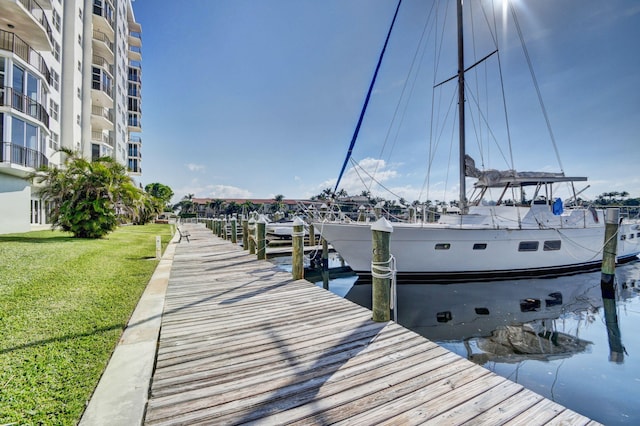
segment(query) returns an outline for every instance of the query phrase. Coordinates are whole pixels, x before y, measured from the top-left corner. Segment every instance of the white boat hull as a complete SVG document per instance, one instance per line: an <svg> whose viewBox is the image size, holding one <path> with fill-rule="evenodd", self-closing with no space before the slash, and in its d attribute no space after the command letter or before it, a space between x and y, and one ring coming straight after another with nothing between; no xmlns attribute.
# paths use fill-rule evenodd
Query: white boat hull
<svg viewBox="0 0 640 426"><path fill-rule="evenodd" d="M494 279L504 277L556 275L597 268L601 264L604 239L604 226L558 229L498 229L460 226L441 224L422 224L394 223L390 239L390 251L396 260L398 277L446 281L459 279L468 280ZM356 273L362 275L370 275L372 256L372 240L370 223L339 223L326 222L315 224L323 238L330 242ZM640 231L637 224L621 225L619 233L625 239L618 239L618 260L634 259L640 251Z"/></svg>

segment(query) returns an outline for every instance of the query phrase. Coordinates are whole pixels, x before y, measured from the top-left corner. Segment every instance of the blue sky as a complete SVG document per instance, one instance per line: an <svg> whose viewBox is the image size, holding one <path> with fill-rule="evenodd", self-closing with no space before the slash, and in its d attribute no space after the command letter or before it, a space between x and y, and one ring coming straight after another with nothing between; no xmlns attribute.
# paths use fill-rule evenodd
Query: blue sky
<svg viewBox="0 0 640 426"><path fill-rule="evenodd" d="M193 0L186 2L161 0L135 0L134 12L143 29L143 174L140 183L160 182L173 188L177 200L190 192L197 197L228 198L270 198L279 193L288 198L308 198L335 184L396 5L396 0ZM605 191L627 191L640 198L640 2L633 0L517 0L514 4L557 144L562 166L567 175L588 176L591 187L581 195L590 199ZM410 201L455 199L457 195L457 153L450 148L450 125L434 130L431 109L433 83L448 78L457 68L450 49L443 50L437 72L433 72L433 37L425 53L418 53L420 72L408 73L433 2L425 0L404 0L353 155L359 163L395 194ZM518 170L560 171L512 23L499 30L500 58L504 75L516 76L505 85L512 137L514 166ZM478 165L505 170L509 165L487 159L499 150L487 143L482 154L470 152ZM354 196L367 188L351 169L340 185ZM437 144L429 180L424 180L430 151ZM413 89L410 98L400 98L406 80ZM444 85L441 99L449 99L454 86ZM478 58L491 51L485 45L477 44ZM370 189L386 198L394 197L372 185ZM433 133L442 134L440 142L434 142Z"/></svg>

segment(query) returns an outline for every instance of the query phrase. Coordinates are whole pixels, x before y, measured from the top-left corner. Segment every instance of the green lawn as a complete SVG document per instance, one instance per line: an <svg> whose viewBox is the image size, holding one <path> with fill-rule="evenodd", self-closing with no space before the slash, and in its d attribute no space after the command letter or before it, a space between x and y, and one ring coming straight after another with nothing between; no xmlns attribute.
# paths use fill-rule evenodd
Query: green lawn
<svg viewBox="0 0 640 426"><path fill-rule="evenodd" d="M123 330L158 262L155 258L155 235L161 235L164 250L171 237L169 225L123 226L101 240L75 239L65 232L43 231L0 236L0 424L76 424Z"/></svg>

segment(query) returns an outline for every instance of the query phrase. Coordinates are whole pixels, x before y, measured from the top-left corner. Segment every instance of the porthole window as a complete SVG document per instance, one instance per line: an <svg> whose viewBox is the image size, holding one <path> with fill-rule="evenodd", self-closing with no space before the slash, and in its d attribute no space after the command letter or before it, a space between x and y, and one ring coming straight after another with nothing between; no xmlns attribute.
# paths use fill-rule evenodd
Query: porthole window
<svg viewBox="0 0 640 426"><path fill-rule="evenodd" d="M450 243L438 243L435 245L435 249L438 250L449 250L450 248Z"/></svg>
<svg viewBox="0 0 640 426"><path fill-rule="evenodd" d="M561 246L561 240L550 240L548 241L544 241L543 250L546 251L551 251L560 250Z"/></svg>
<svg viewBox="0 0 640 426"><path fill-rule="evenodd" d="M539 245L538 241L521 241L519 245L518 251L522 252L537 251L538 249L538 245Z"/></svg>
<svg viewBox="0 0 640 426"><path fill-rule="evenodd" d="M473 250L485 250L487 246L487 244L485 243L475 243L473 246Z"/></svg>

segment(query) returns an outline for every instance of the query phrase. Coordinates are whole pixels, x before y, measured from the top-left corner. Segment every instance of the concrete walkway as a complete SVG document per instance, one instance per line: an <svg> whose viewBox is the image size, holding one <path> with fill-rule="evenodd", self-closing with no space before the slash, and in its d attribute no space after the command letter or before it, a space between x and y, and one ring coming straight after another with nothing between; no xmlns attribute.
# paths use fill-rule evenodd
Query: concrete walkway
<svg viewBox="0 0 640 426"><path fill-rule="evenodd" d="M149 388L154 366L158 339L161 325L165 296L179 236L177 232L166 248L166 249L123 333L119 342L79 423L83 426L104 425L118 425L129 426L142 424L148 398Z"/></svg>

